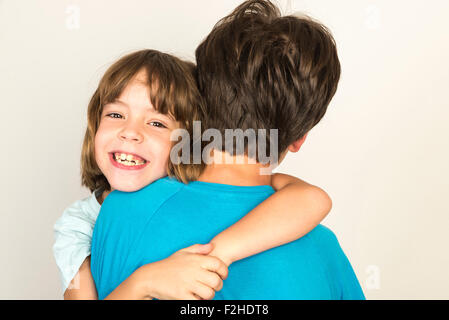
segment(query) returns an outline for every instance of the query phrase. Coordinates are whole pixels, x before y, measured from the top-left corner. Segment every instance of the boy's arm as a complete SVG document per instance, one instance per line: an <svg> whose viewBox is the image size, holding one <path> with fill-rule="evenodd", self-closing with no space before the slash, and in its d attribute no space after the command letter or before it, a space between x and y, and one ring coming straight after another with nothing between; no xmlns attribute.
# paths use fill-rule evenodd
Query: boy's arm
<svg viewBox="0 0 449 320"><path fill-rule="evenodd" d="M219 258L229 266L233 262L290 242L302 237L318 225L330 211L332 206L331 200L325 191L302 180L285 174L273 174L271 185L276 191L273 195L260 204L239 221L213 238L211 242L214 246L214 250L209 254Z"/></svg>

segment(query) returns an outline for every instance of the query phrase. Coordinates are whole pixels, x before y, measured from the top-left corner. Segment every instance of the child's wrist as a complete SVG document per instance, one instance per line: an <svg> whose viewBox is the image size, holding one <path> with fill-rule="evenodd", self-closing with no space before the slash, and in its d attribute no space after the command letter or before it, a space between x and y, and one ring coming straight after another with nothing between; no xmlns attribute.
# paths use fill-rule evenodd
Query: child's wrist
<svg viewBox="0 0 449 320"><path fill-rule="evenodd" d="M154 287L151 275L151 264L147 264L140 267L133 273L134 277L135 289L143 299L150 300L154 298L157 294Z"/></svg>
<svg viewBox="0 0 449 320"><path fill-rule="evenodd" d="M218 246L217 248L214 244L214 248L208 255L216 257L225 263L228 268L235 260L230 256L228 252L220 250Z"/></svg>

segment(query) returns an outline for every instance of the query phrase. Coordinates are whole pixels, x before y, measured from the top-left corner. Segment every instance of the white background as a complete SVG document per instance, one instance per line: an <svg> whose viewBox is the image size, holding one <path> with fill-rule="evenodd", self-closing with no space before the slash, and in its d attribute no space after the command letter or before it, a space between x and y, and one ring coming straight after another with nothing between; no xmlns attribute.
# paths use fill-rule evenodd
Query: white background
<svg viewBox="0 0 449 320"><path fill-rule="evenodd" d="M338 91L322 121L310 133L300 152L288 156L278 171L295 175L326 190L333 200L333 209L324 223L336 233L355 270L368 299L449 299L448 215L449 175L448 111L449 71L448 1L396 1L336 0L284 1L277 2L285 13L302 11L318 19L330 28L337 42L342 68L342 75ZM68 205L89 195L88 190L80 187L80 152L85 129L87 104L102 74L110 64L125 53L145 48L153 48L193 60L195 48L217 21L241 2L234 0L157 1L61 0L34 1L2 0L0 4L0 76L1 136L0 287L0 299L58 299L62 297L58 273L52 253L54 223Z"/></svg>

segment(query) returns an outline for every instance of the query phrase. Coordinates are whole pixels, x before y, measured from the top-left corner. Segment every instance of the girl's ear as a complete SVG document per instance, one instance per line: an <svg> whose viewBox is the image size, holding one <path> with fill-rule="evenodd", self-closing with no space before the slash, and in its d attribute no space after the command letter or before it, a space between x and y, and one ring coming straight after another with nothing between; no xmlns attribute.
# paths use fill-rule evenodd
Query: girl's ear
<svg viewBox="0 0 449 320"><path fill-rule="evenodd" d="M304 142L306 138L308 133L307 133L300 139L294 142L290 145L289 145L288 149L289 151L294 153L298 152Z"/></svg>

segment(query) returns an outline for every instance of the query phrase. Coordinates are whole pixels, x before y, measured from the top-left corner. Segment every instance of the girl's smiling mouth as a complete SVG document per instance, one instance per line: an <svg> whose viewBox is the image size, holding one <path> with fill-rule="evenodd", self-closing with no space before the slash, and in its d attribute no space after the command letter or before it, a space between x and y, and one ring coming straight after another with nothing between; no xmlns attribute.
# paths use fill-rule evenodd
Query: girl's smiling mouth
<svg viewBox="0 0 449 320"><path fill-rule="evenodd" d="M116 167L120 169L129 170L139 170L144 168L144 167L150 162L134 154L119 152L112 152L110 153L109 154L109 158L112 164Z"/></svg>

